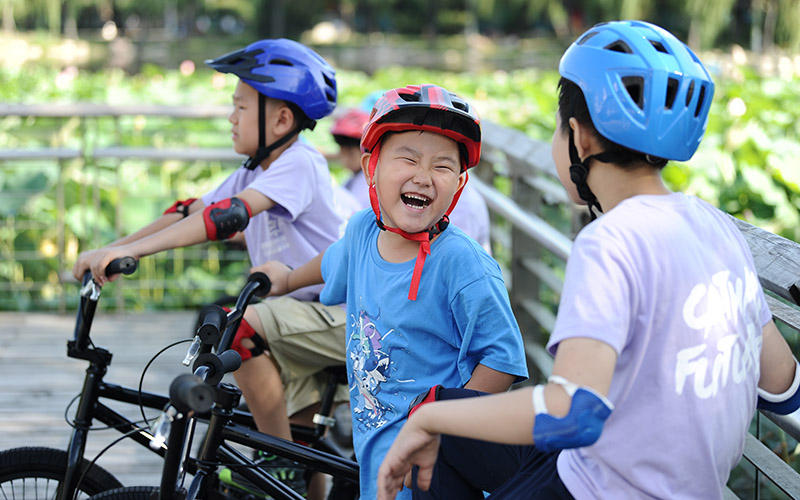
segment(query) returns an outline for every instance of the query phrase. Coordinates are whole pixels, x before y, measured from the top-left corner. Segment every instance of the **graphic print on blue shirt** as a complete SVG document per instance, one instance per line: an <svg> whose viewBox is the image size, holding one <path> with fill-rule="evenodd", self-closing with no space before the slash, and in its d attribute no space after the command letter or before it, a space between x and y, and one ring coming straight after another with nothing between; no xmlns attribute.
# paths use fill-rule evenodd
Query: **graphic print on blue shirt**
<svg viewBox="0 0 800 500"><path fill-rule="evenodd" d="M357 421L360 431L374 430L383 426L397 414L397 410L392 406L383 406L378 397L384 383L391 379L394 368L391 356L394 350L403 348L386 346L384 340L393 335L402 337L402 333L392 329L386 332L381 332L376 328L376 324L367 312L360 308L357 318L352 318L351 331L353 332L349 341L349 353L354 382L349 390L356 393L355 404L352 409L353 415Z"/></svg>

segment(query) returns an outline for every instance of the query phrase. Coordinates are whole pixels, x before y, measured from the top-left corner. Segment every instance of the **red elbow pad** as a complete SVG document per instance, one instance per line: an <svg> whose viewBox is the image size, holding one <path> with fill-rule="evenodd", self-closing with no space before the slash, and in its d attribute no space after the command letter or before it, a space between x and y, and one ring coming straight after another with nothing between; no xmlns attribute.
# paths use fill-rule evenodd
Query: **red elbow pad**
<svg viewBox="0 0 800 500"><path fill-rule="evenodd" d="M229 238L234 234L245 229L249 222L251 215L251 210L248 204L243 200L236 197L232 197L210 205L204 209L203 215L207 236L209 240L223 240Z"/></svg>

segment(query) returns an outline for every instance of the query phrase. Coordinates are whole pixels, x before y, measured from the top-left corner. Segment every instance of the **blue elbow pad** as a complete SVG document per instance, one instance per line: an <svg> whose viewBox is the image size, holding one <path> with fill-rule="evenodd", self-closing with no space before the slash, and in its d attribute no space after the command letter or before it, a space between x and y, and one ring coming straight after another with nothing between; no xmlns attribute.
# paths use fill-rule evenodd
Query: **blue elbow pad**
<svg viewBox="0 0 800 500"><path fill-rule="evenodd" d="M544 386L540 384L534 388L532 398L536 414L532 433L535 446L544 452L553 452L563 449L583 447L593 444L600 436L605 421L614 409L613 404L602 395L587 387L580 387L560 377L551 376L548 382L560 384L571 398L571 404L568 414L563 417L555 417L547 413L547 409L543 394Z"/></svg>
<svg viewBox="0 0 800 500"><path fill-rule="evenodd" d="M800 408L800 371L796 362L794 379L788 390L781 394L776 395L768 392L758 387L758 397L757 408L782 415L788 415Z"/></svg>

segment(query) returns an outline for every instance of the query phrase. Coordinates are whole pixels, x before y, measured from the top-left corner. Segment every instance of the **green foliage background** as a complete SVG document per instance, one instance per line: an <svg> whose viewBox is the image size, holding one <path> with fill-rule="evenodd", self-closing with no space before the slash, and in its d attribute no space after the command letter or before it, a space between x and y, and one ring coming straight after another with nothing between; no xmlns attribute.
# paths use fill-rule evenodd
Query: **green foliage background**
<svg viewBox="0 0 800 500"><path fill-rule="evenodd" d="M177 198L199 196L227 176L235 165L169 162L154 164L141 161L77 161L58 164L52 161L0 162L0 283L7 284L0 302L0 309L20 310L56 308L63 285L59 274L71 268L77 252L103 245L150 222ZM716 75L717 88L706 137L692 161L668 165L664 175L672 188L694 193L731 213L785 237L800 241L800 139L797 124L800 100L790 78L766 77L745 66L736 66ZM115 69L97 72L51 69L34 65L17 68L0 68L0 101L8 103L70 103L84 101L113 104L162 104L166 105L229 104L236 78L199 68L189 75L148 65L134 76ZM372 91L413 83L434 82L470 98L485 119L518 129L535 139L549 142L554 127L555 99L558 76L555 71L522 70L472 74L444 73L409 67L387 67L371 75L355 71L339 71L340 107L357 106ZM0 117L0 148L70 147L88 149L109 145L171 147L230 147L229 125L225 119L183 120L141 116L82 119ZM170 308L195 306L214 299L220 292L235 293L248 266L246 253L229 250L220 243L196 249L176 250L163 257L142 259L139 289L126 288L124 299L127 308ZM336 149L328 132L332 119L326 118L305 138L326 152ZM65 213L58 213L56 188L59 178L64 179ZM63 256L57 252L58 225L62 218L66 230ZM334 163L331 171L339 180L347 174ZM116 220L115 207L122 206L122 220ZM90 202L98 203L99 210L92 209Z"/></svg>

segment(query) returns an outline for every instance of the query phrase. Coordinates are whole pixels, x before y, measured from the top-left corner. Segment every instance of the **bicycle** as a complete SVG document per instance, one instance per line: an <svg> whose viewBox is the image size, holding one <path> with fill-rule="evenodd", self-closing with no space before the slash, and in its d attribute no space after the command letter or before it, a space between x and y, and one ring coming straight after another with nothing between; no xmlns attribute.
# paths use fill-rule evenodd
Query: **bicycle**
<svg viewBox="0 0 800 500"><path fill-rule="evenodd" d="M301 496L261 469L256 462L237 449L236 445L288 458L309 468L333 476L334 480L328 498L354 498L358 491L358 466L355 462L327 452L301 445L243 427L231 419L242 392L234 385L221 382L223 375L237 369L241 362L239 354L229 348L253 290L261 288L269 289L269 280L263 273L253 273L238 299L235 309L227 313L218 305L207 306L201 314L201 326L198 333L202 346L195 349L200 353L194 361L193 373L177 376L170 385L170 402L159 419L157 438L168 444L159 487L145 486L117 488L93 496L91 500L136 500L151 499L170 500L217 499L220 494L215 481L219 467L223 466L236 470L254 490L250 498L269 496L275 500L301 500ZM197 415L210 410L211 416L197 456L193 457L191 452ZM184 488L187 473L194 475L192 481ZM217 355L210 352L212 346L216 348Z"/></svg>
<svg viewBox="0 0 800 500"><path fill-rule="evenodd" d="M153 448L149 446L154 437L150 431L107 406L102 400L115 401L135 405L141 409L144 418L144 407L161 411L169 401L169 397L109 383L104 380L113 355L105 349L95 346L90 337L90 330L101 291L87 271L82 281L80 305L77 313L74 337L67 344L67 356L89 362L81 392L77 397L78 405L72 426L73 430L66 450L42 447L22 447L0 451L0 498L37 498L42 495L47 498L66 499L84 498L122 485L114 475L84 457L89 432L96 421L123 434L122 438L129 438L163 457L167 451L165 446ZM314 429L292 427L292 432L309 443L324 447L328 446L321 438L329 421L323 419L330 415L321 410L323 422ZM136 260L130 257L113 261L106 270L107 275L133 273L137 266ZM255 428L251 414L234 409L232 419L245 428ZM341 374L331 372L328 391L332 396ZM329 445L329 450L342 452Z"/></svg>

